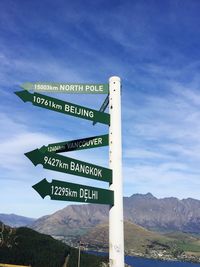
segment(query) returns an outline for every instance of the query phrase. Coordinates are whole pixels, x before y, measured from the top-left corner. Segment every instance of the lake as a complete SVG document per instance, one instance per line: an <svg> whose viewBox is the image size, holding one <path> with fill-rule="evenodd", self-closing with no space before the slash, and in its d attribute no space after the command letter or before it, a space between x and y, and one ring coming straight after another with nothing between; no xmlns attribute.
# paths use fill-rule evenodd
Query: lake
<svg viewBox="0 0 200 267"><path fill-rule="evenodd" d="M169 261L165 261L150 259L143 258L130 256L126 256L125 258L125 262L131 266L138 267L200 267L200 263L198 264L185 262Z"/></svg>
<svg viewBox="0 0 200 267"><path fill-rule="evenodd" d="M125 260L126 264L127 264L134 267L200 267L200 263L196 264L198 263L181 262L173 261L164 261L152 259L148 259L139 257L129 256L125 256ZM98 252L88 251L87 253L95 254L96 255L107 256L108 254L109 253Z"/></svg>

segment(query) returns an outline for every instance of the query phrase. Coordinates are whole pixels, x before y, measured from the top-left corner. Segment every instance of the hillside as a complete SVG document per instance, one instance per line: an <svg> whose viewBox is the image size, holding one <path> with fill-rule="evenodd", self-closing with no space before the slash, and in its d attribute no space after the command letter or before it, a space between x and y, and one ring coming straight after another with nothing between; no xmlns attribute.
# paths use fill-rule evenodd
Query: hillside
<svg viewBox="0 0 200 267"><path fill-rule="evenodd" d="M108 222L108 210L107 206L101 205L97 205L93 204L91 205L70 205L63 209L58 211L54 214L42 217L36 221L31 225L32 228L40 232L52 235L53 236L70 238L74 236L81 235L87 232L90 228L103 223Z"/></svg>
<svg viewBox="0 0 200 267"><path fill-rule="evenodd" d="M144 253L146 248L153 243L153 242L162 240L163 244L164 243L169 240L168 239L168 238L158 233L152 232L142 227L127 221L124 223L124 227L125 249L127 253L127 254L131 254L130 251L138 252L138 253L142 252ZM102 224L93 228L86 234L80 237L81 242L87 245L88 243L90 247L97 247L101 248L108 249L108 243L109 245L108 237L109 239L108 228L108 224Z"/></svg>
<svg viewBox="0 0 200 267"><path fill-rule="evenodd" d="M26 265L30 265L33 267L62 267L67 257L69 258L68 262L67 267L72 267L76 266L77 261L78 257L78 250L71 248L63 243L59 241L54 239L50 236L38 233L31 229L23 227L19 228L12 228L7 226L3 226L1 222L0 232L4 233L0 237L0 263L5 263ZM83 254L81 257L81 266L86 267L96 267L100 266L102 259L97 257L93 255L87 255Z"/></svg>
<svg viewBox="0 0 200 267"><path fill-rule="evenodd" d="M16 227L27 226L33 223L36 219L26 217L17 215L15 214L6 214L0 213L0 221L4 222L3 223L12 227Z"/></svg>
<svg viewBox="0 0 200 267"><path fill-rule="evenodd" d="M200 238L187 234L179 233L161 234L154 232L148 230L142 227L126 221L124 224L125 252L127 255L131 255L147 257L165 259L169 260L174 259L184 260L200 262ZM109 243L108 239L109 235L108 230L108 224L102 224L104 225L99 225L90 230L87 234L79 238L83 244L87 247L92 250L108 250L108 245Z"/></svg>
<svg viewBox="0 0 200 267"><path fill-rule="evenodd" d="M185 199L181 200L172 197L168 198L158 199L149 193L145 195L137 194L128 197L124 197L124 220L126 220L151 230L161 231L162 232L181 231L200 234L200 201L193 199ZM34 222L31 227L37 231L55 236L66 237L72 237L77 235L86 233L89 229L98 225L99 224L103 224L108 222L108 213L109 211L108 206L89 204L87 205L71 205L50 215L42 217Z"/></svg>

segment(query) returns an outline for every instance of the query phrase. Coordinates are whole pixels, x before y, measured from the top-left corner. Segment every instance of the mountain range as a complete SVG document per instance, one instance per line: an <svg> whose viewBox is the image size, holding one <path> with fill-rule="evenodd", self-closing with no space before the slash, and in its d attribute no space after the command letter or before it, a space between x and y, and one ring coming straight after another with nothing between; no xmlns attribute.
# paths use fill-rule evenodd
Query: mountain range
<svg viewBox="0 0 200 267"><path fill-rule="evenodd" d="M200 200L189 198L180 200L173 197L159 199L155 197L150 193L145 194L135 194L129 197L124 197L124 220L129 221L150 230L165 232L179 231L184 232L200 234ZM78 234L82 235L90 229L100 224L108 223L109 215L109 207L105 205L91 204L81 205L70 205L50 215L44 216L36 220L33 219L15 215L0 214L0 220L9 225L17 227L27 225L40 232L54 236L73 236Z"/></svg>
<svg viewBox="0 0 200 267"><path fill-rule="evenodd" d="M195 199L189 198L180 200L173 197L159 199L150 194L135 194L129 197L124 197L125 244L126 254L159 258L172 259L189 260L200 262L200 242L199 238L200 230L200 201ZM0 218L5 224L5 218L10 225L22 223L41 233L50 235L64 241L69 245L76 246L81 241L92 248L108 250L108 231L109 207L105 205L87 204L81 205L70 205L50 215L47 215L35 220L21 216L0 214Z"/></svg>
<svg viewBox="0 0 200 267"><path fill-rule="evenodd" d="M147 194L135 194L130 197L124 197L124 220L129 221L150 230L165 232L177 231L200 234L200 201L191 198L180 200L173 197L158 199L149 193ZM70 205L63 209L58 211L51 215L44 216L33 222L34 223L30 226L37 231L55 236L73 236L79 234L81 235L88 231L89 229L98 225L108 223L109 215L109 207L104 205L89 204L87 205Z"/></svg>

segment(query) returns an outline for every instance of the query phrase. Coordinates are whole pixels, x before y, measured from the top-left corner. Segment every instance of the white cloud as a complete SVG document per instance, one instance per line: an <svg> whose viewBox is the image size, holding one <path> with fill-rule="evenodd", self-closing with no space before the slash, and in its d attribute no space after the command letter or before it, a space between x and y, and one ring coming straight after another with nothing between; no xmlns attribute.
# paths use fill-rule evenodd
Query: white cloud
<svg viewBox="0 0 200 267"><path fill-rule="evenodd" d="M191 197L199 199L199 193L200 179L199 181L200 170L194 173L189 169L187 165L182 164L178 163L177 164L172 162L170 165L170 163L153 165L148 164L144 165L140 164L133 164L132 166L124 168L124 177L125 181L124 186L124 194L129 196L133 194L134 192L143 193L151 192L153 194L157 197L169 196L175 196L179 198L184 198Z"/></svg>
<svg viewBox="0 0 200 267"><path fill-rule="evenodd" d="M9 56L2 53L0 55L0 60L1 58L0 64L1 82L1 86L8 85L19 85L24 81L24 77L29 77L30 81L32 81L33 74L34 72L34 77L38 77L39 81L43 77L48 77L48 80L63 82L67 79L71 81L76 80L81 80L81 76L80 73L74 71L74 69L67 67L62 60L55 62L55 58L47 53L46 51L41 50L40 52L41 56L32 58L25 58L15 57ZM9 75L13 73L16 75ZM23 72L23 76L21 75ZM19 79L20 76L20 81Z"/></svg>
<svg viewBox="0 0 200 267"><path fill-rule="evenodd" d="M180 198L189 197L195 197L199 199L200 173L200 123L200 92L197 88L196 82L191 81L189 84L172 81L167 81L168 89L165 88L163 93L149 94L141 92L137 93L137 98L134 98L134 93L132 93L132 98L128 99L124 108L124 171L125 186L124 189L125 195L129 195L135 192L145 193L150 192L158 197L167 196L176 196ZM195 71L193 78L197 77Z"/></svg>
<svg viewBox="0 0 200 267"><path fill-rule="evenodd" d="M146 150L143 146L143 148L137 148L137 146L134 150L134 148L128 149L130 148L125 149L124 155L124 159L141 159L145 160L154 159L160 159L164 160L171 159L171 156L161 152L157 151L157 152L152 150L154 149L150 148L149 147L149 151L147 147Z"/></svg>
<svg viewBox="0 0 200 267"><path fill-rule="evenodd" d="M15 116L9 116L4 113L0 113L0 124L2 125L0 133L0 145L2 153L0 155L0 168L5 171L5 170L14 172L15 170L19 171L21 169L25 168L27 162L25 158L24 153L42 146L52 142L56 142L56 137L46 134L37 132L37 131L34 132L24 123L23 118L17 120ZM1 172L1 177L3 178L5 172Z"/></svg>
<svg viewBox="0 0 200 267"><path fill-rule="evenodd" d="M24 133L13 135L13 137L6 140L0 142L0 145L2 152L0 155L0 166L2 169L13 170L11 171L19 170L25 168L26 164L26 159L24 155L27 152L40 147L45 144L55 142L55 140L53 137L43 134L38 133L24 132Z"/></svg>

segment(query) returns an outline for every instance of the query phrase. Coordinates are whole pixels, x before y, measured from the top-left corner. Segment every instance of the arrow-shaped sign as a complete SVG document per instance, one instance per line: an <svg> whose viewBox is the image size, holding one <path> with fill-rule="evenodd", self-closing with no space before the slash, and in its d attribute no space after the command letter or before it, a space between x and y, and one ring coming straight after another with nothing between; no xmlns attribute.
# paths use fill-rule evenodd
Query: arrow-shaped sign
<svg viewBox="0 0 200 267"><path fill-rule="evenodd" d="M38 82L32 83L28 82L23 84L22 83L21 87L26 90L31 90L39 92L50 92L61 93L80 94L108 94L109 92L109 88L108 84L98 84L72 83L56 83L42 82Z"/></svg>
<svg viewBox="0 0 200 267"><path fill-rule="evenodd" d="M113 205L114 201L114 195L113 191L99 188L80 185L72 183L64 182L56 180L52 180L50 184L45 178L38 183L33 186L33 187L39 194L43 199L44 197L48 195L53 200L60 200L67 201L80 202L89 203L106 204Z"/></svg>
<svg viewBox="0 0 200 267"><path fill-rule="evenodd" d="M50 144L47 146L43 146L39 149L42 153L47 152L53 152L57 153L66 152L70 151L87 149L100 147L105 146L107 146L109 142L108 139L108 135L102 135L100 136L89 137L87 138L81 139L68 141L57 143Z"/></svg>
<svg viewBox="0 0 200 267"><path fill-rule="evenodd" d="M32 102L33 106L38 106L44 108L62 113L73 116L85 119L92 121L96 121L105 124L109 125L110 121L110 115L106 113L101 112L71 103L54 98L44 95L36 93L32 94L25 90L23 91L19 91L14 93L18 96L25 102Z"/></svg>
<svg viewBox="0 0 200 267"><path fill-rule="evenodd" d="M32 161L32 162L35 166L39 164L42 164L45 169L53 170L61 172L68 173L74 175L81 176L89 178L107 182L112 183L112 170L110 169L88 163L87 162L81 161L68 157L53 153L47 152L43 153L38 149L37 149L30 152L24 154Z"/></svg>

